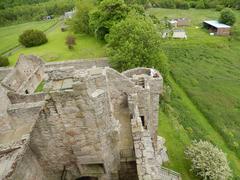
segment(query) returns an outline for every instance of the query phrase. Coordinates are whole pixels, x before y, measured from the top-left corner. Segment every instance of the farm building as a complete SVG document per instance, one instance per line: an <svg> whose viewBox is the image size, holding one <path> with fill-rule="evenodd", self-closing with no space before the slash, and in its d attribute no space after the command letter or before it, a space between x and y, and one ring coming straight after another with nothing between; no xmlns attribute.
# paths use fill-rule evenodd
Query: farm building
<svg viewBox="0 0 240 180"><path fill-rule="evenodd" d="M75 11L76 10L71 10L73 11L65 12L64 14L64 18L67 19L72 19L73 15L74 17Z"/></svg>
<svg viewBox="0 0 240 180"><path fill-rule="evenodd" d="M187 36L185 31L183 30L174 30L173 32L173 36L171 36L175 39L187 39Z"/></svg>
<svg viewBox="0 0 240 180"><path fill-rule="evenodd" d="M203 22L203 26L209 30L210 32L215 34L216 35L222 36L226 36L230 35L231 28L232 27L225 24L220 23L217 21L211 20L213 21L205 21Z"/></svg>
<svg viewBox="0 0 240 180"><path fill-rule="evenodd" d="M179 18L175 19L172 19L168 22L173 26L171 27L176 27L189 26L191 21L190 19L186 18Z"/></svg>

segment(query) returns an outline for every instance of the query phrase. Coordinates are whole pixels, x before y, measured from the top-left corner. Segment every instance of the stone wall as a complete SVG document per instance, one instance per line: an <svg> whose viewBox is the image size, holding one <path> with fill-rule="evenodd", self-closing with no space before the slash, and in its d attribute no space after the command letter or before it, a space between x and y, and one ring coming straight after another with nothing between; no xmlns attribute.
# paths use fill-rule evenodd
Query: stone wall
<svg viewBox="0 0 240 180"><path fill-rule="evenodd" d="M44 62L39 58L35 56L28 56L20 55L20 56L16 64L14 69L3 79L2 84L7 89L15 92L20 93L30 94L34 92L38 85L43 79L44 71Z"/></svg>
<svg viewBox="0 0 240 180"><path fill-rule="evenodd" d="M11 67L0 67L0 81L1 81L11 72L13 68Z"/></svg>
<svg viewBox="0 0 240 180"><path fill-rule="evenodd" d="M71 66L75 68L76 69L88 69L94 67L105 67L109 66L107 60L107 58L95 58L91 59L84 59L76 60L72 60L61 62L54 62L46 63L45 68L46 66L46 69L56 68L60 68L68 66Z"/></svg>
<svg viewBox="0 0 240 180"><path fill-rule="evenodd" d="M29 147L29 135L25 135L17 141L16 142L5 145L0 145L0 179L5 180L43 180L47 179L44 176L42 169L31 150Z"/></svg>
<svg viewBox="0 0 240 180"><path fill-rule="evenodd" d="M108 67L106 59L87 61L72 61L56 63L48 63L42 69L42 62L30 57L21 57L16 66L3 82L4 88L0 89L0 95L6 104L0 109L4 114L4 121L0 121L0 126L5 128L0 133L0 143L5 144L10 141L19 143L19 138L25 135L29 135L26 145L10 151L9 156L0 156L0 165L8 163L5 157L10 159L8 166L11 173L8 179L20 179L53 180L60 179L71 180L81 177L96 177L100 180L147 179L157 179L170 176L162 176L161 164L168 160L163 139L157 136L159 100L163 87L163 82L159 72L157 77L151 77L151 69L145 68L139 68L120 73ZM32 93L37 84L44 76L44 93ZM9 172L0 168L0 175ZM24 94L27 87L31 94ZM36 75L40 75L40 79L36 80ZM25 65L30 68L24 70ZM17 165L12 167L13 163Z"/></svg>

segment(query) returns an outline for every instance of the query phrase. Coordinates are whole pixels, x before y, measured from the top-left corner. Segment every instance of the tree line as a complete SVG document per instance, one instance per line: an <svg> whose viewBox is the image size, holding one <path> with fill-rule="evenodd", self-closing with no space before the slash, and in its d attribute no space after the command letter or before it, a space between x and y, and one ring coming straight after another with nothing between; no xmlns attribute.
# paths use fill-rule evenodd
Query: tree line
<svg viewBox="0 0 240 180"><path fill-rule="evenodd" d="M24 22L42 20L44 16L55 15L60 15L64 14L64 12L68 11L74 8L75 4L75 0L60 0L56 1L52 0L50 1L34 4L29 4L19 5L0 10L0 26L3 26L8 25L14 23L20 23ZM36 2L45 1L43 0L36 0Z"/></svg>
<svg viewBox="0 0 240 180"><path fill-rule="evenodd" d="M227 7L234 8L239 10L240 8L240 0L142 0L138 0L142 2L144 6L149 7L153 7L170 8L185 9L194 8L201 9L216 8L220 10L221 10L225 7Z"/></svg>
<svg viewBox="0 0 240 180"><path fill-rule="evenodd" d="M36 4L49 1L50 0L1 0L0 3L0 10L2 9L6 9L11 7L23 5L28 4Z"/></svg>

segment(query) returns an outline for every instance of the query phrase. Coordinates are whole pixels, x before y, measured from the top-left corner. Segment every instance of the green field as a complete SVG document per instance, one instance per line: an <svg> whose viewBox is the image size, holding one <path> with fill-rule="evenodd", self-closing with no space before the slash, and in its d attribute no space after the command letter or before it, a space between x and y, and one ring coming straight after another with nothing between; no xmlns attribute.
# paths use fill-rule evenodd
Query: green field
<svg viewBox="0 0 240 180"><path fill-rule="evenodd" d="M182 156L183 150L190 140L197 139L205 139L210 141L215 144L227 154L231 167L234 171L234 179L240 178L240 98L240 45L239 36L234 33L233 38L225 37L213 37L205 30L201 28L201 22L204 20L218 19L219 12L212 10L184 10L152 9L149 11L161 19L165 17L173 18L186 17L191 18L193 24L189 27L185 28L188 36L188 40L163 40L163 47L168 57L171 68L171 85L173 90L172 99L168 113L164 115L163 121L168 123L165 128L160 127L159 132L162 136L166 137L171 161L168 166L178 171L183 174L184 179L193 179L188 171L188 164ZM236 29L240 27L240 13L236 11L237 19ZM166 131L170 131L171 135Z"/></svg>
<svg viewBox="0 0 240 180"><path fill-rule="evenodd" d="M56 20L49 20L47 21L42 21L32 22L21 24L4 27L1 27L0 30L0 54L1 54L18 45L18 38L20 34L24 31L28 29L37 29L45 31L46 30L56 23Z"/></svg>
<svg viewBox="0 0 240 180"><path fill-rule="evenodd" d="M14 65L18 58L20 54L24 54L26 55L31 54L36 55L41 57L46 61L50 62L51 61L57 61L87 58L104 57L105 55L105 48L104 50L105 43L101 41L98 41L93 37L86 35L82 34L74 35L76 38L76 45L73 50L69 50L65 43L65 40L68 34L72 33L68 31L62 33L60 27L61 27L60 23L56 28L56 29L47 34L48 39L48 43L37 47L27 48L23 48L13 54L9 57L11 66L12 65Z"/></svg>

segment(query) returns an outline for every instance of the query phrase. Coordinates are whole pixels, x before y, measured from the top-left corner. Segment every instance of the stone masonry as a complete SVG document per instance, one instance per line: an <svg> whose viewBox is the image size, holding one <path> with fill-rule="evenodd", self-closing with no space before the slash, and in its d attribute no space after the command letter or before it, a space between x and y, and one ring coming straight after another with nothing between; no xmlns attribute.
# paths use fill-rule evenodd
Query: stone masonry
<svg viewBox="0 0 240 180"><path fill-rule="evenodd" d="M56 63L45 63L38 57L21 55L15 67L6 69L0 69L1 78L0 97L0 179L7 180L106 180L176 180L181 179L179 174L162 167L162 163L169 160L164 145L165 140L157 135L159 103L160 96L163 90L163 80L160 74L155 69L155 75L150 74L154 69L139 68L120 73L109 67L105 58L101 59L71 61ZM36 89L40 83L44 84L43 92L35 93Z"/></svg>

